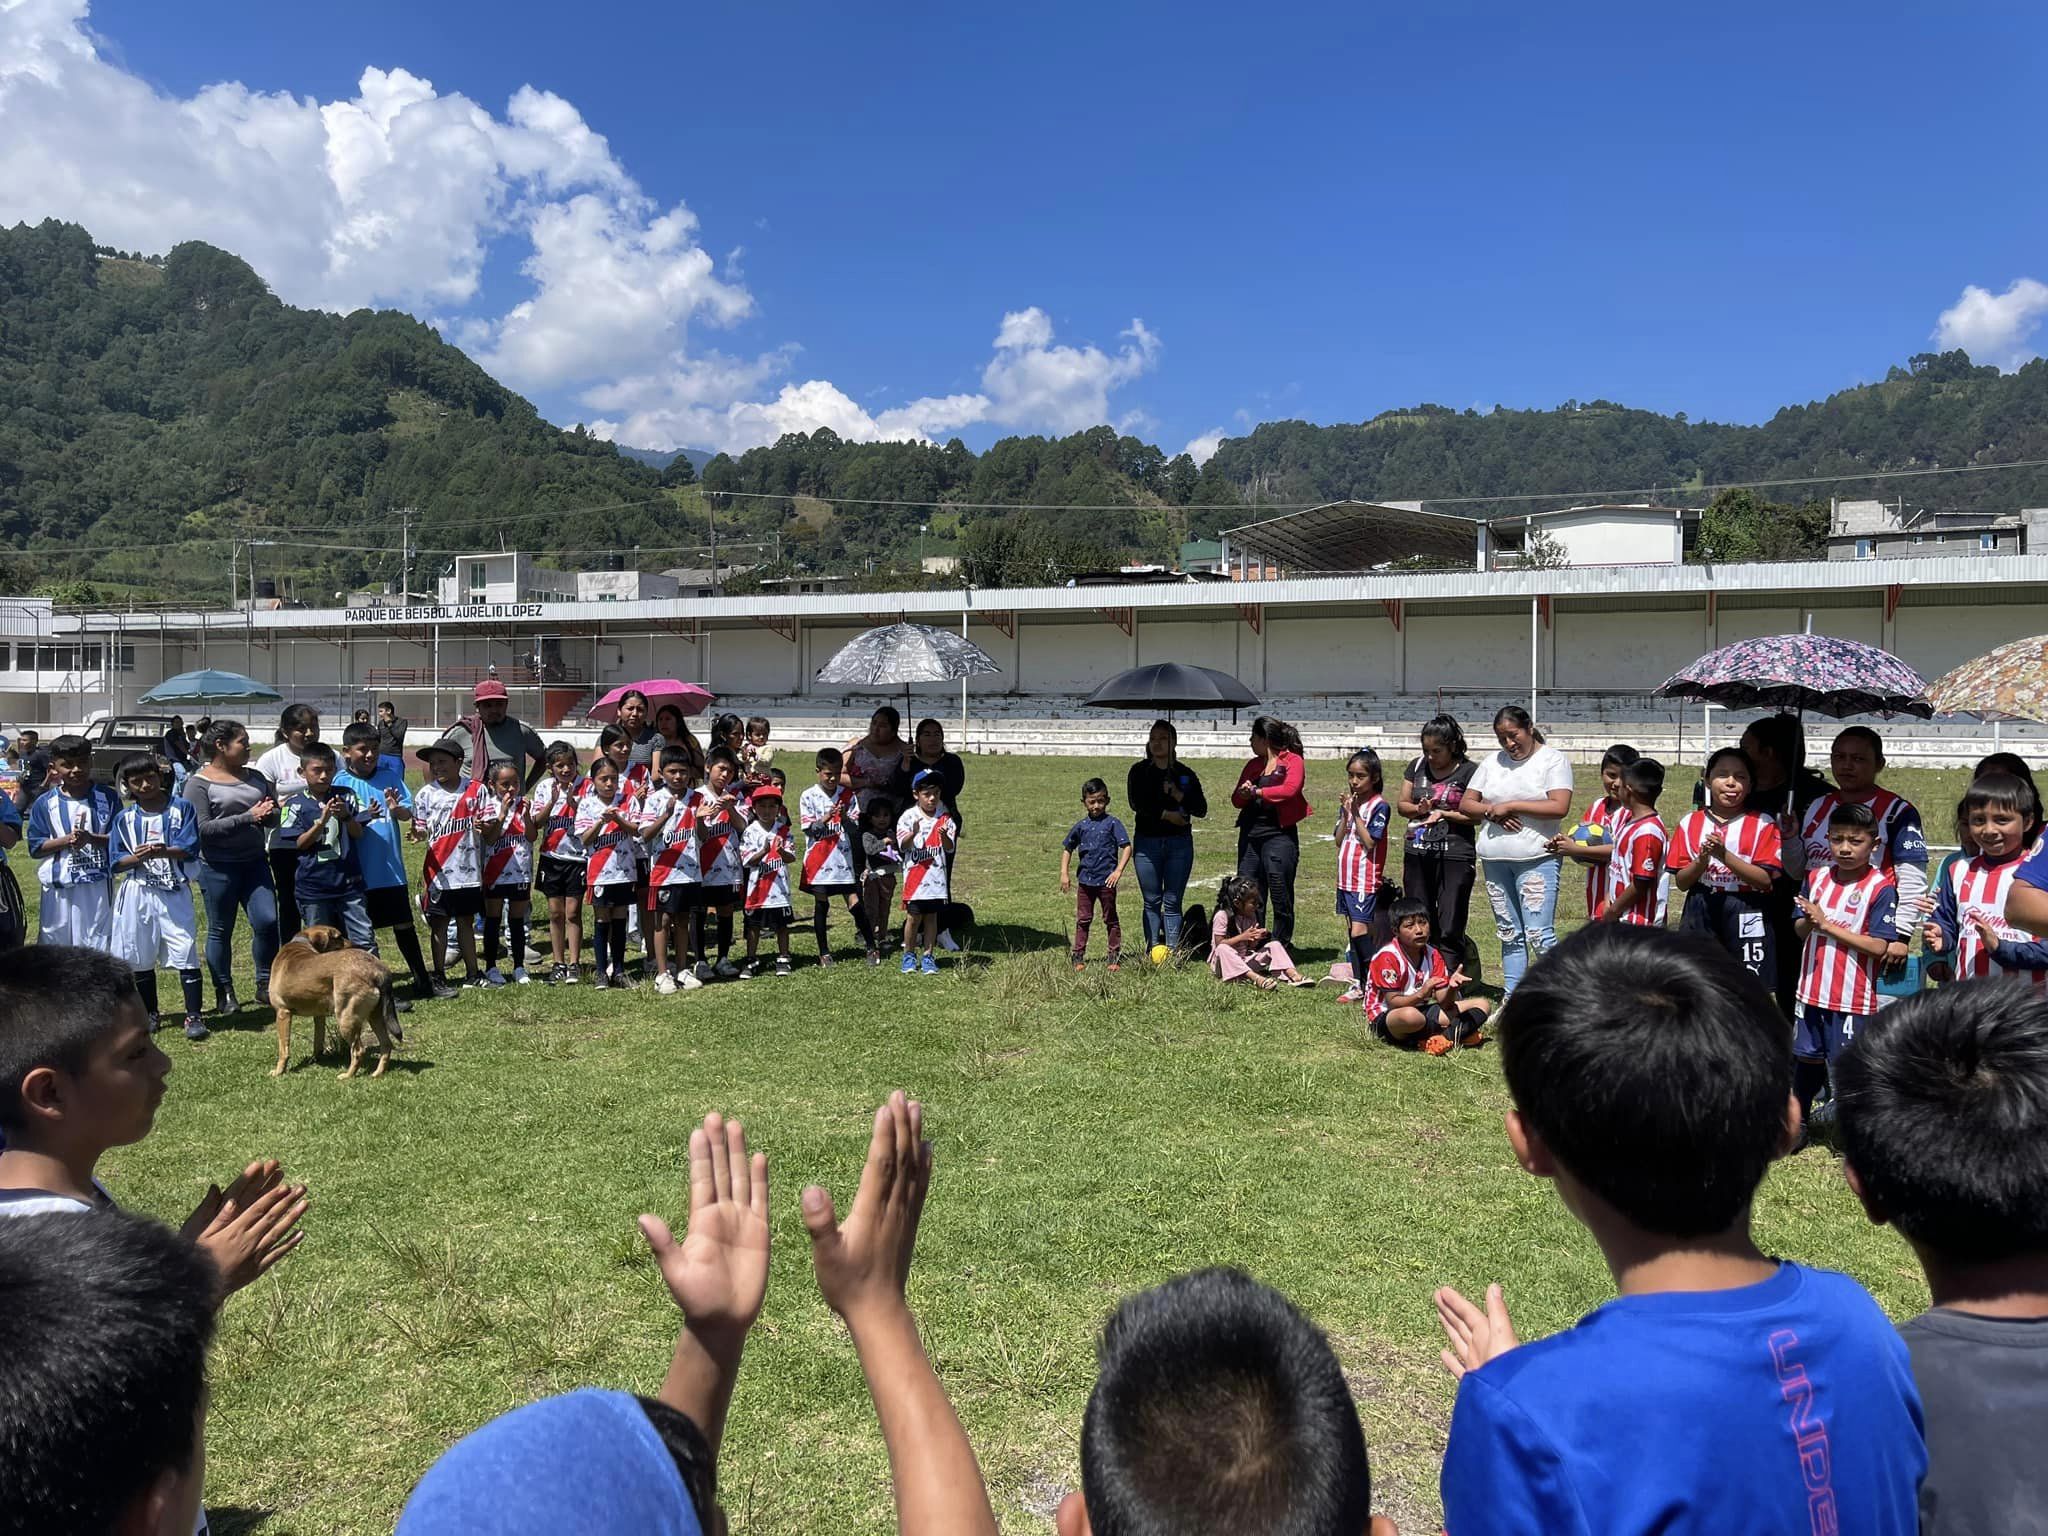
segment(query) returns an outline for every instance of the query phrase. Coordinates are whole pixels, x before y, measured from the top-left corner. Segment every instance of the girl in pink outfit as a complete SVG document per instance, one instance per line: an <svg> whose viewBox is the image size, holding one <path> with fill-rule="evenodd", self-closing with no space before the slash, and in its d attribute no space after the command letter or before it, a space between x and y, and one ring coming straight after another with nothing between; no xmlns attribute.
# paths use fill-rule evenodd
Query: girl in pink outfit
<svg viewBox="0 0 2048 1536"><path fill-rule="evenodd" d="M1256 882L1244 876L1231 876L1223 882L1211 931L1210 962L1212 973L1225 983L1247 978L1260 990L1272 990L1280 980L1294 986L1314 985L1295 968L1286 948L1258 923L1259 888Z"/></svg>

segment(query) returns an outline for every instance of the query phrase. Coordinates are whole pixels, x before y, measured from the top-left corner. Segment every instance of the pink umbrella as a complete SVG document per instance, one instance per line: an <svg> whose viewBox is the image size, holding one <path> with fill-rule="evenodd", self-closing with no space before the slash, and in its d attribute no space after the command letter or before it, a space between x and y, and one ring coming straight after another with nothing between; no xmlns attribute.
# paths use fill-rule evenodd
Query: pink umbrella
<svg viewBox="0 0 2048 1536"><path fill-rule="evenodd" d="M616 719L620 702L626 693L637 691L648 697L650 715L665 705L675 705L686 716L702 713L717 697L703 686L670 678L654 679L623 685L608 692L588 712L586 717L609 723Z"/></svg>

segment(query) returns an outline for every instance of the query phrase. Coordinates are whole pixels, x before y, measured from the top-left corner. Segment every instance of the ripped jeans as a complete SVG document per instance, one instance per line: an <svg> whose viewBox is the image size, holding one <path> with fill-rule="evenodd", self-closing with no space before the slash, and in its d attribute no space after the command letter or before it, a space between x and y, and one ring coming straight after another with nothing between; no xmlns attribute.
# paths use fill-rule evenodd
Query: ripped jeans
<svg viewBox="0 0 2048 1536"><path fill-rule="evenodd" d="M1511 995L1531 963L1555 945L1554 918L1561 878L1561 860L1552 854L1525 860L1485 860L1483 867L1484 884L1493 909L1502 955L1503 999Z"/></svg>

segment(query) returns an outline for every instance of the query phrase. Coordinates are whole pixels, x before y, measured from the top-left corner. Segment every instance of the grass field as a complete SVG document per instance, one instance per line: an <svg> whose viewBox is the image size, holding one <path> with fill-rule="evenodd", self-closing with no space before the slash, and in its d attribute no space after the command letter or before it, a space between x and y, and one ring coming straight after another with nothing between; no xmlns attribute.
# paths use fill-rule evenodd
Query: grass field
<svg viewBox="0 0 2048 1536"><path fill-rule="evenodd" d="M931 1352L979 1452L1005 1532L1045 1532L1058 1495L1078 1481L1077 1442L1098 1324L1121 1295L1197 1265L1231 1262L1286 1290L1329 1331L1350 1371L1371 1445L1378 1505L1412 1532L1437 1529L1436 1472L1453 1392L1438 1363L1431 1287L1503 1281L1525 1337L1559 1330L1610 1293L1598 1252L1547 1191L1513 1167L1499 1124L1506 1098L1491 1049L1433 1061L1371 1044L1332 988L1270 995L1216 985L1202 969L1070 973L1064 949L1072 907L1056 890L1057 844L1091 772L1122 788L1121 761L971 759L958 887L982 919L975 951L933 980L849 964L818 973L802 933L797 974L676 996L524 987L423 1005L408 1018L408 1047L383 1081L337 1081L334 1060L312 1068L303 1026L293 1072L273 1081L269 1021L251 1010L196 1047L166 1032L176 1069L154 1133L101 1168L118 1199L174 1222L247 1157L274 1155L315 1194L301 1252L229 1304L215 1356L207 1498L220 1533L386 1533L411 1484L451 1440L515 1403L584 1383L656 1390L678 1321L633 1223L642 1210L681 1219L686 1135L709 1107L741 1117L770 1159L776 1247L767 1306L748 1351L726 1442L721 1490L737 1532L878 1533L893 1529L885 1460L851 1347L811 1283L796 1192L813 1179L850 1193L874 1104L898 1085L925 1099L938 1165L911 1288ZM1863 1221L1825 1150L1779 1164L1762 1190L1757 1227L1768 1251L1851 1271L1897 1316L1925 1305L1922 1281L1904 1245ZM1339 951L1330 842L1305 843L1298 954L1319 975ZM1929 810L1937 843L1962 775L1898 772L1887 782ZM1199 833L1195 896L1209 904L1235 849L1226 815ZM1341 790L1340 768L1311 765L1317 827ZM1123 901L1129 948L1140 948L1135 878ZM1219 800L1236 763L1201 765ZM1474 913L1490 964L1492 925Z"/></svg>

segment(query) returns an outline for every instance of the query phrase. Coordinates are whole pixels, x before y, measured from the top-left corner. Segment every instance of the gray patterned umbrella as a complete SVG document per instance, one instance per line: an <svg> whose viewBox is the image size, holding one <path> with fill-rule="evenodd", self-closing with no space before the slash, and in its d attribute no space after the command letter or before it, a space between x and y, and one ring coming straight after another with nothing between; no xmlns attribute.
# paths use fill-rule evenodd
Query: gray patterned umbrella
<svg viewBox="0 0 2048 1536"><path fill-rule="evenodd" d="M855 688L892 689L912 684L953 681L972 675L996 674L1001 669L984 650L960 635L925 624L900 622L866 631L845 645L816 675L817 682Z"/></svg>

